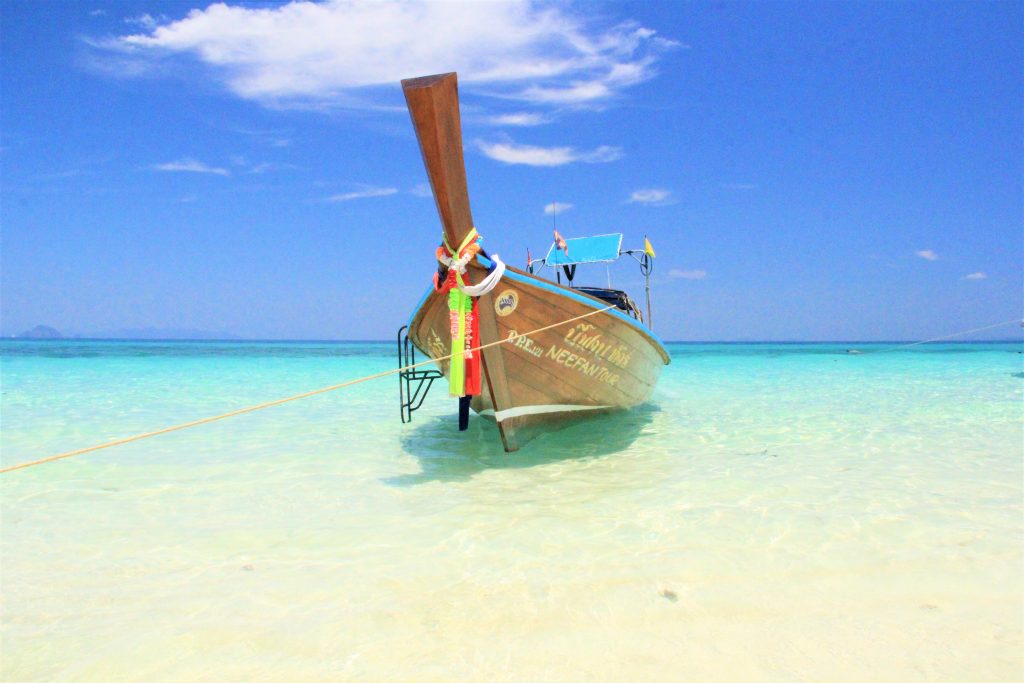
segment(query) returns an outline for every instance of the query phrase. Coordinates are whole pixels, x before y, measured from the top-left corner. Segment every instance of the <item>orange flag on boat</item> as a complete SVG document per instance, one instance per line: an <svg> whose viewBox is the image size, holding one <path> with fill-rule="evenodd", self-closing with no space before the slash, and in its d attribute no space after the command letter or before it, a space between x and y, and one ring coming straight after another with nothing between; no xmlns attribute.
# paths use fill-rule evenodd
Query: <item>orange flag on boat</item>
<svg viewBox="0 0 1024 683"><path fill-rule="evenodd" d="M649 240L645 234L644 252L648 255L652 257L652 258L656 256L653 248Z"/></svg>
<svg viewBox="0 0 1024 683"><path fill-rule="evenodd" d="M532 258L529 248L527 250L527 269L531 268Z"/></svg>
<svg viewBox="0 0 1024 683"><path fill-rule="evenodd" d="M554 232L554 238L555 244L557 249L562 249L567 256L568 254L568 247L566 242L556 229Z"/></svg>

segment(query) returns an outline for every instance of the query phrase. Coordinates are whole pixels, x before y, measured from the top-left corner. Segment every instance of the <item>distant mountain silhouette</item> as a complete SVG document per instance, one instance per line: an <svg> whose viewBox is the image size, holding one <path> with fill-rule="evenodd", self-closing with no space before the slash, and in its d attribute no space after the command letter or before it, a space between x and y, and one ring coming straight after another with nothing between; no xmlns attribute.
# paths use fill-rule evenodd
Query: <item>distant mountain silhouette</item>
<svg viewBox="0 0 1024 683"><path fill-rule="evenodd" d="M27 330L17 335L18 339L60 339L64 338L61 332L54 328L46 325L38 325L30 330Z"/></svg>

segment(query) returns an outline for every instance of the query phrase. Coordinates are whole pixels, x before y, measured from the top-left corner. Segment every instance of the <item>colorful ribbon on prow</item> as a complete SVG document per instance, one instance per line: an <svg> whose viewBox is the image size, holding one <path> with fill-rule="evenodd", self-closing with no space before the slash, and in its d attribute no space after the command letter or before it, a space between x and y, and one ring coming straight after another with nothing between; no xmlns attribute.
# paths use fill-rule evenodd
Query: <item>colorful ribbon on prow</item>
<svg viewBox="0 0 1024 683"><path fill-rule="evenodd" d="M442 293L447 292L448 296L451 337L451 354L449 376L449 390L451 395L461 397L481 394L481 375L480 352L471 350L479 343L479 324L476 298L462 291L469 285L466 267L476 256L480 249L480 238L475 228L468 233L456 251L445 239L436 252L438 261L448 267L447 276L442 284L435 275L435 288Z"/></svg>

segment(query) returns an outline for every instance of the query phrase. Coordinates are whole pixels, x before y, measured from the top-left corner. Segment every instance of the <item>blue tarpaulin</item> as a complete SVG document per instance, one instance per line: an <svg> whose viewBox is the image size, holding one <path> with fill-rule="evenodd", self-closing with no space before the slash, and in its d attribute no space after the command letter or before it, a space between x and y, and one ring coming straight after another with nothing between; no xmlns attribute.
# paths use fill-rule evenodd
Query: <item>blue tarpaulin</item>
<svg viewBox="0 0 1024 683"><path fill-rule="evenodd" d="M546 265L552 266L615 261L618 257L622 239L622 233L615 233L590 237L566 239L565 242L568 248L568 254L557 248L553 242L545 258Z"/></svg>

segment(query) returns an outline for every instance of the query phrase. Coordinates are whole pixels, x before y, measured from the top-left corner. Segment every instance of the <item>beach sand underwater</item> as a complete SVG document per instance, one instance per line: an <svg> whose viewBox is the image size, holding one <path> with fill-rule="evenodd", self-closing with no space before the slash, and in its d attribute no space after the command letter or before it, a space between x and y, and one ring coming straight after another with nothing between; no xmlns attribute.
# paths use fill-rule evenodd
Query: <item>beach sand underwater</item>
<svg viewBox="0 0 1024 683"><path fill-rule="evenodd" d="M1024 667L1024 363L1020 343L956 343L887 351L887 344L814 344L668 344L672 357L649 404L543 435L513 455L503 453L494 423L473 416L467 433L456 429L456 402L438 385L409 425L399 423L397 380L391 377L203 426L0 476L0 595L3 605L1 678L5 681L1020 681ZM0 341L2 462L5 466L255 404L396 367L393 343Z"/></svg>

